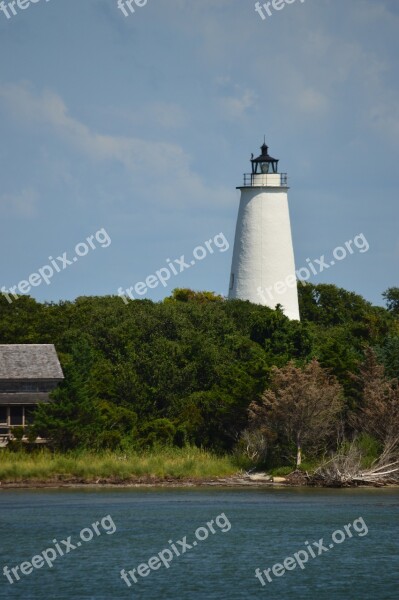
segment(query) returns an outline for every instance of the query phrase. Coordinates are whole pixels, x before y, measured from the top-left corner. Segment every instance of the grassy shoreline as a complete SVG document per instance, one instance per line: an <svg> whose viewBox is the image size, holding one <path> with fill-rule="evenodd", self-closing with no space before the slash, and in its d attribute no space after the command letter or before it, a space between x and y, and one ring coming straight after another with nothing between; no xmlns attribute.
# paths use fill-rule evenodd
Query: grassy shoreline
<svg viewBox="0 0 399 600"><path fill-rule="evenodd" d="M99 454L84 452L63 454L51 452L45 449L31 454L24 452L11 452L6 450L0 451L0 484L35 482L95 482L102 481L111 483L164 481L172 479L177 481L192 480L202 480L232 476L238 473L240 468L234 461L232 457L226 456L219 457L209 452L195 448L186 448L180 449L172 448L141 452L106 452Z"/></svg>
<svg viewBox="0 0 399 600"><path fill-rule="evenodd" d="M14 488L49 488L102 486L103 487L147 487L152 486L167 487L179 487L209 485L224 487L254 486L258 487L280 485L287 487L310 486L305 474L290 467L282 467L269 470L268 473L273 479L245 475L245 471L250 465L244 465L237 457L230 455L218 456L210 452L193 447L180 448L158 448L146 451L110 452L95 453L87 451L64 453L53 453L45 447L35 452L0 450L0 490ZM312 482L310 487L324 487L323 485Z"/></svg>

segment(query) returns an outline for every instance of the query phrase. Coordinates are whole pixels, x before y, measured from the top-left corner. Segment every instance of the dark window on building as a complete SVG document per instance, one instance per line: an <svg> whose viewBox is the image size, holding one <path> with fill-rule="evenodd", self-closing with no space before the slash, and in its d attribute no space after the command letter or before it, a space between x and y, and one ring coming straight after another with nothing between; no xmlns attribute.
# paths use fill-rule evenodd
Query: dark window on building
<svg viewBox="0 0 399 600"><path fill-rule="evenodd" d="M38 392L42 390L43 386L44 385L36 382L24 382L19 385L19 390L22 392Z"/></svg>
<svg viewBox="0 0 399 600"><path fill-rule="evenodd" d="M30 382L18 381L0 381L0 391L5 392L47 392L53 389L57 386L57 382L47 381Z"/></svg>
<svg viewBox="0 0 399 600"><path fill-rule="evenodd" d="M0 406L0 423L3 424L7 424L8 422L8 408L5 406Z"/></svg>
<svg viewBox="0 0 399 600"><path fill-rule="evenodd" d="M23 425L23 407L21 406L13 406L11 407L10 408L10 424L13 425Z"/></svg>
<svg viewBox="0 0 399 600"><path fill-rule="evenodd" d="M21 391L32 392L37 392L39 389L39 385L36 383L22 383L20 387Z"/></svg>

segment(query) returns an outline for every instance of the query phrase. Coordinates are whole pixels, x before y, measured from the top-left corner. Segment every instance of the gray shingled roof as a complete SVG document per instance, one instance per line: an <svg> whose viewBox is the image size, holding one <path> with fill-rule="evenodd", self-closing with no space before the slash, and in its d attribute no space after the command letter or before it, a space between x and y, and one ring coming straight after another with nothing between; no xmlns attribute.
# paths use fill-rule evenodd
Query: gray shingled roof
<svg viewBox="0 0 399 600"><path fill-rule="evenodd" d="M0 346L0 380L16 380L27 379L31 380L40 379L53 379L60 380L64 378L55 348L53 344L9 344Z"/></svg>

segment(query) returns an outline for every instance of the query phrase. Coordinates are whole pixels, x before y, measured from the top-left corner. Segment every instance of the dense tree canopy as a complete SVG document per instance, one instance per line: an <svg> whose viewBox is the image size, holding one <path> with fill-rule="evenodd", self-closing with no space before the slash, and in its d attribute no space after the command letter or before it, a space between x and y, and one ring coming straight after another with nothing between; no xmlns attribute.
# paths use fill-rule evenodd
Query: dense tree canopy
<svg viewBox="0 0 399 600"><path fill-rule="evenodd" d="M358 295L327 284L316 286L309 284L299 287L302 322L290 322L279 309L275 310L241 301L227 301L213 293L178 290L162 302L154 303L148 300L132 301L127 305L118 297L80 297L73 302L39 303L28 297L21 297L11 304L0 294L0 343L55 343L67 379L54 394L54 404L41 407L36 416L36 429L60 447L115 447L125 443L148 446L156 442L182 444L187 442L220 450L232 449L247 425L249 405L258 399L270 384L273 367L281 368L292 360L300 368L316 358L344 388L346 409L353 409L358 402L359 390L353 377L363 360L366 347L373 347L391 377L397 377L399 362L399 326L395 311L373 306Z"/></svg>

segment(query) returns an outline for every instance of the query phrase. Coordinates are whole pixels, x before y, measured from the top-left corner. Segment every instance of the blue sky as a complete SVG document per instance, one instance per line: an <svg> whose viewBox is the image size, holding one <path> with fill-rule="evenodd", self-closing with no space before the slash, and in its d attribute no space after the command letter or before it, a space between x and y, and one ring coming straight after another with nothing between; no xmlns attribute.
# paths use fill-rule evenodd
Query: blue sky
<svg viewBox="0 0 399 600"><path fill-rule="evenodd" d="M399 105L399 3L395 0L298 0L264 20L254 11L254 0L150 0L126 19L113 0L41 0L8 19L0 12L0 151L2 171L0 190L0 286L12 287L49 262L48 256L74 255L74 246L103 227L113 242L106 248L98 247L53 277L50 285L35 286L30 293L39 300L73 299L78 296L112 294L143 280L175 258L190 257L194 248L222 232L231 245L228 251L216 252L146 295L155 301L169 294L175 286L227 293L239 194L235 188L249 169L250 152L257 153L265 135L272 155L279 158L281 170L289 173L289 197L297 268L306 266L306 260L330 255L334 249L362 232L371 247L367 253L356 252L311 280L315 283L330 282L361 294L374 303L382 304L381 294L387 287L399 285L398 187Z"/></svg>

